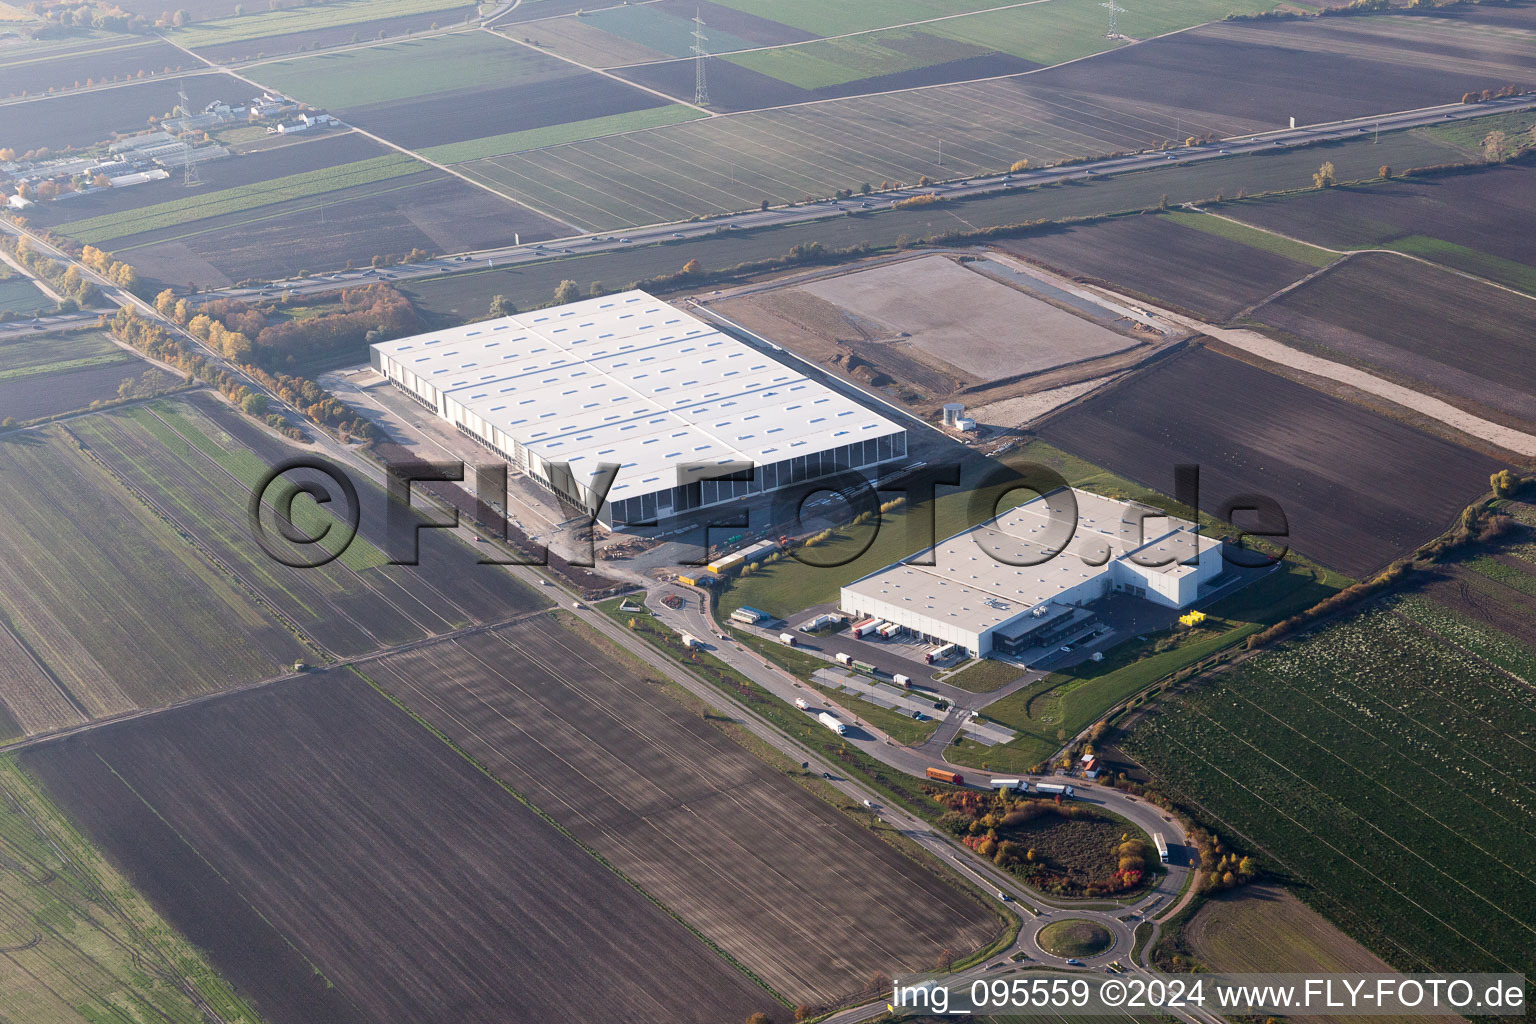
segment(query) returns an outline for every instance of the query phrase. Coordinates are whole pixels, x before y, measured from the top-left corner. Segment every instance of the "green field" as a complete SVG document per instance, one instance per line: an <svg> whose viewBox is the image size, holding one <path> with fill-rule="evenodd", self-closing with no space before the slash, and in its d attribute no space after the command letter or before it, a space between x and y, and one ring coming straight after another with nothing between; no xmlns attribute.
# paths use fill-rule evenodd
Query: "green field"
<svg viewBox="0 0 1536 1024"><path fill-rule="evenodd" d="M824 36L858 32L980 10L1005 4L986 0L839 0L835 3L827 3L822 0L717 0L721 5L749 13Z"/></svg>
<svg viewBox="0 0 1536 1024"><path fill-rule="evenodd" d="M649 5L632 4L620 6L612 6L582 14L579 20L606 33L673 57L686 57L692 54L694 25L689 18L678 16ZM714 54L754 46L751 42L714 27L705 26L706 49Z"/></svg>
<svg viewBox="0 0 1536 1024"><path fill-rule="evenodd" d="M1518 111L1430 126L1418 129L1437 139L1459 147L1471 155L1482 156L1484 139L1493 131L1502 131L1513 140L1517 136L1524 135L1529 141L1536 130L1536 112Z"/></svg>
<svg viewBox="0 0 1536 1024"><path fill-rule="evenodd" d="M266 85L317 106L341 110L458 90L529 84L568 72L569 65L490 33L474 31L407 40L264 63L253 73Z"/></svg>
<svg viewBox="0 0 1536 1024"><path fill-rule="evenodd" d="M461 6L460 0L332 0L326 3L277 10L253 3L246 5L249 13L189 25L171 30L167 35L178 45L192 49L292 33L301 33L351 24L419 14Z"/></svg>
<svg viewBox="0 0 1536 1024"><path fill-rule="evenodd" d="M1467 640L1471 633L1442 632L1433 615L1405 617L1389 602L1366 610L1203 680L1136 726L1122 747L1151 771L1159 785L1213 826L1259 854L1268 866L1299 884L1298 894L1396 967L1411 970L1506 970L1530 974L1536 963L1536 876L1528 854L1536 795L1536 674L1519 675L1512 660L1498 666Z"/></svg>
<svg viewBox="0 0 1536 1024"><path fill-rule="evenodd" d="M168 1024L204 1024L208 1019L198 1002L227 1024L258 1024L260 1019L216 973L195 948L166 924L137 890L77 831L47 797L41 786L9 758L0 758L0 936L0 1016L30 1024L96 1024L152 1020Z"/></svg>
<svg viewBox="0 0 1536 1024"><path fill-rule="evenodd" d="M664 126L708 116L692 107L682 104L670 104L632 112L603 116L426 148L418 151L423 157L441 163L458 163L587 140L609 135Z"/></svg>
<svg viewBox="0 0 1536 1024"><path fill-rule="evenodd" d="M831 40L820 40L732 56L732 62L803 88L812 89L929 66L959 56L938 43L941 39L975 48L978 53L998 51L1048 67L1127 44L1106 38L1106 14L1098 0L1047 0L1043 2L952 18L912 28L903 28ZM1148 0L1131 5L1119 19L1121 33L1133 38L1144 39L1220 19L1231 13L1256 13L1274 6L1273 0Z"/></svg>
<svg viewBox="0 0 1536 1024"><path fill-rule="evenodd" d="M0 312L9 312L30 314L39 309L52 310L56 304L45 295L27 278L9 271L9 268L0 267L5 272L5 276L0 278Z"/></svg>
<svg viewBox="0 0 1536 1024"><path fill-rule="evenodd" d="M1110 650L1102 662L1086 662L1049 676L984 708L983 715L1020 733L1017 738L1002 746L987 746L964 740L949 756L959 764L995 770L1026 772L1101 718L1110 709L1172 673L1237 644L1260 629L1316 603L1346 583L1342 578L1296 564L1288 564L1284 571L1277 571L1207 608L1210 617L1200 627L1149 634L1145 640L1128 640Z"/></svg>
<svg viewBox="0 0 1536 1024"><path fill-rule="evenodd" d="M156 204L142 208L88 218L62 225L58 230L84 243L98 244L131 234L158 230L201 219L241 212L296 199L404 176L427 170L427 166L404 154L392 153L382 156Z"/></svg>

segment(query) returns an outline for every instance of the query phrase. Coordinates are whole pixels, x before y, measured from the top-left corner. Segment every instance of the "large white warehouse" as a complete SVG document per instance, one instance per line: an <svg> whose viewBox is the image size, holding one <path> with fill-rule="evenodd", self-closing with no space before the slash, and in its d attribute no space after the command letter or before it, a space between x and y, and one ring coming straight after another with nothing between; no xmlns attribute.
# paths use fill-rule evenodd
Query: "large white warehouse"
<svg viewBox="0 0 1536 1024"><path fill-rule="evenodd" d="M1177 609L1199 598L1202 586L1223 572L1221 541L1201 536L1192 524L1143 505L1072 489L1077 515L1070 540L1061 547L1071 520L1052 515L1049 507L1065 508L1066 489L1038 498L936 545L930 566L899 562L841 588L841 609L848 614L890 620L935 643L954 643L976 656L998 653L1029 658L1090 630L1095 616L1082 605L1117 591ZM1061 552L1043 561L1045 552Z"/></svg>
<svg viewBox="0 0 1536 1024"><path fill-rule="evenodd" d="M370 358L376 371L531 477L594 514L604 526L646 523L828 475L846 467L874 476L876 466L906 456L906 429L642 290L627 292L372 345ZM752 481L706 479L730 463L755 465ZM605 499L595 485L602 463L620 466Z"/></svg>

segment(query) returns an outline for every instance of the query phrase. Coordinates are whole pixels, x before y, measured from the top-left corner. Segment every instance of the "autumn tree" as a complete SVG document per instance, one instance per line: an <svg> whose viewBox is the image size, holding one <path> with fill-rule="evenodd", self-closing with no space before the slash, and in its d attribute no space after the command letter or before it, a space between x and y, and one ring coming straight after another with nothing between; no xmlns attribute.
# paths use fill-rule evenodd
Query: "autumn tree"
<svg viewBox="0 0 1536 1024"><path fill-rule="evenodd" d="M703 272L703 266L697 258L687 260L682 269L683 273L690 276L697 275Z"/></svg>
<svg viewBox="0 0 1536 1024"><path fill-rule="evenodd" d="M1490 482L1494 495L1498 498L1509 498L1519 489L1520 480L1508 469L1501 469L1490 476Z"/></svg>
<svg viewBox="0 0 1536 1024"><path fill-rule="evenodd" d="M1027 157L1016 161L1009 168L1010 173L1018 173L1030 169L1030 161Z"/></svg>
<svg viewBox="0 0 1536 1024"><path fill-rule="evenodd" d="M580 296L578 284L574 280L566 279L561 281L554 292L554 302L558 305L563 305L576 301Z"/></svg>
<svg viewBox="0 0 1536 1024"><path fill-rule="evenodd" d="M492 297L488 314L492 317L504 317L516 313L516 306L504 294L498 294Z"/></svg>
<svg viewBox="0 0 1536 1024"><path fill-rule="evenodd" d="M155 308L161 315L169 318L173 316L176 308L177 300L172 290L168 288L157 294L154 301Z"/></svg>
<svg viewBox="0 0 1536 1024"><path fill-rule="evenodd" d="M1380 179L1385 180L1390 179L1392 171L1389 165L1383 164L1378 169L1378 175Z"/></svg>
<svg viewBox="0 0 1536 1024"><path fill-rule="evenodd" d="M1331 161L1325 161L1312 176L1315 188L1320 189L1331 187L1336 184L1335 167Z"/></svg>
<svg viewBox="0 0 1536 1024"><path fill-rule="evenodd" d="M1482 142L1484 159L1490 162L1497 162L1503 160L1508 142L1508 135L1499 129L1488 133Z"/></svg>

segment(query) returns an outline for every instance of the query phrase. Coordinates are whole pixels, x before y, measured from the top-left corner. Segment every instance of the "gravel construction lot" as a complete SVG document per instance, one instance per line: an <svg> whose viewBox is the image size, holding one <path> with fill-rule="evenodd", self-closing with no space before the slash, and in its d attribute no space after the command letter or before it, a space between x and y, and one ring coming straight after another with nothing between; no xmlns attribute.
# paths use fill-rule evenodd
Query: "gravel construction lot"
<svg viewBox="0 0 1536 1024"><path fill-rule="evenodd" d="M945 256L934 255L802 284L799 289L886 328L885 338L919 350L924 360L953 365L979 382L1015 376L1128 349L1136 344L1134 340L969 269Z"/></svg>
<svg viewBox="0 0 1536 1024"><path fill-rule="evenodd" d="M372 486L356 481L362 505L360 535L343 557L315 569L290 569L263 551L252 534L245 511L253 488L269 468L299 453L229 410L208 395L104 414L76 423L99 458L162 508L185 533L210 552L322 650L340 656L353 655L483 622L501 621L548 605L547 600L500 570L475 564L480 556L460 542L432 529L420 530L420 565L387 565L386 496Z"/></svg>
<svg viewBox="0 0 1536 1024"><path fill-rule="evenodd" d="M1527 161L1472 169L1462 172L1317 191L1223 206L1222 213L1255 225L1334 248L1386 247L1423 256L1434 261L1536 293L1536 163ZM1530 122L1536 126L1536 113L1530 114Z"/></svg>
<svg viewBox="0 0 1536 1024"><path fill-rule="evenodd" d="M1168 492L1176 464L1200 464L1202 507L1214 511L1238 495L1259 494L1277 501L1287 516L1290 546L1305 555L1359 579L1447 529L1463 507L1486 490L1490 473L1502 467L1496 460L1198 346L1165 361L1049 419L1037 432L1044 440L1143 485Z"/></svg>
<svg viewBox="0 0 1536 1024"><path fill-rule="evenodd" d="M1005 250L1042 263L1071 276L1099 282L1207 320L1220 322L1317 269L1311 265L1150 215L1117 218L1002 243Z"/></svg>
<svg viewBox="0 0 1536 1024"><path fill-rule="evenodd" d="M927 969L945 949L958 956L984 945L1001 925L982 905L870 834L861 823L805 791L621 663L550 619L540 618L517 626L370 664L365 671L381 686L463 746L465 750L795 1003L826 1004L864 988L872 975Z"/></svg>
<svg viewBox="0 0 1536 1024"><path fill-rule="evenodd" d="M1353 256L1317 278L1252 312L1251 318L1305 340L1350 363L1362 364L1402 383L1420 387L1470 411L1488 413L1491 418L1528 426L1536 422L1536 359L1532 359L1532 339L1536 337L1536 299L1478 283L1451 272L1389 254L1367 253Z"/></svg>
<svg viewBox="0 0 1536 1024"><path fill-rule="evenodd" d="M248 84L223 73L196 73L167 77L126 86L64 94L0 106L0 141L19 153L42 146L53 148L80 147L111 139L114 133L136 131L146 126L146 117L168 113L179 103L178 89L184 86L193 109L200 109L211 100L249 97L253 90ZM182 62L190 69L196 62L184 54Z"/></svg>
<svg viewBox="0 0 1536 1024"><path fill-rule="evenodd" d="M108 728L30 750L22 760L108 857L271 1024L378 1024L503 1024L508 1021L611 1022L618 1008L630 1019L714 1024L778 1007L770 996L630 885L354 676L338 670Z"/></svg>

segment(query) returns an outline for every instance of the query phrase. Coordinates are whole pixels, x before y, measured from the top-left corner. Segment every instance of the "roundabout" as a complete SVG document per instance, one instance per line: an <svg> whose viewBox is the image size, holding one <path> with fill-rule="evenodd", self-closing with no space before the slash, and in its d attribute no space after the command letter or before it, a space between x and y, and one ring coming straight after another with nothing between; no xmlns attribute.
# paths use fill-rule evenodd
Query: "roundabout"
<svg viewBox="0 0 1536 1024"><path fill-rule="evenodd" d="M1083 959L1097 957L1107 952L1116 945L1115 936L1103 922L1084 918L1067 918L1046 923L1035 932L1034 939L1036 946L1045 953L1063 959Z"/></svg>

